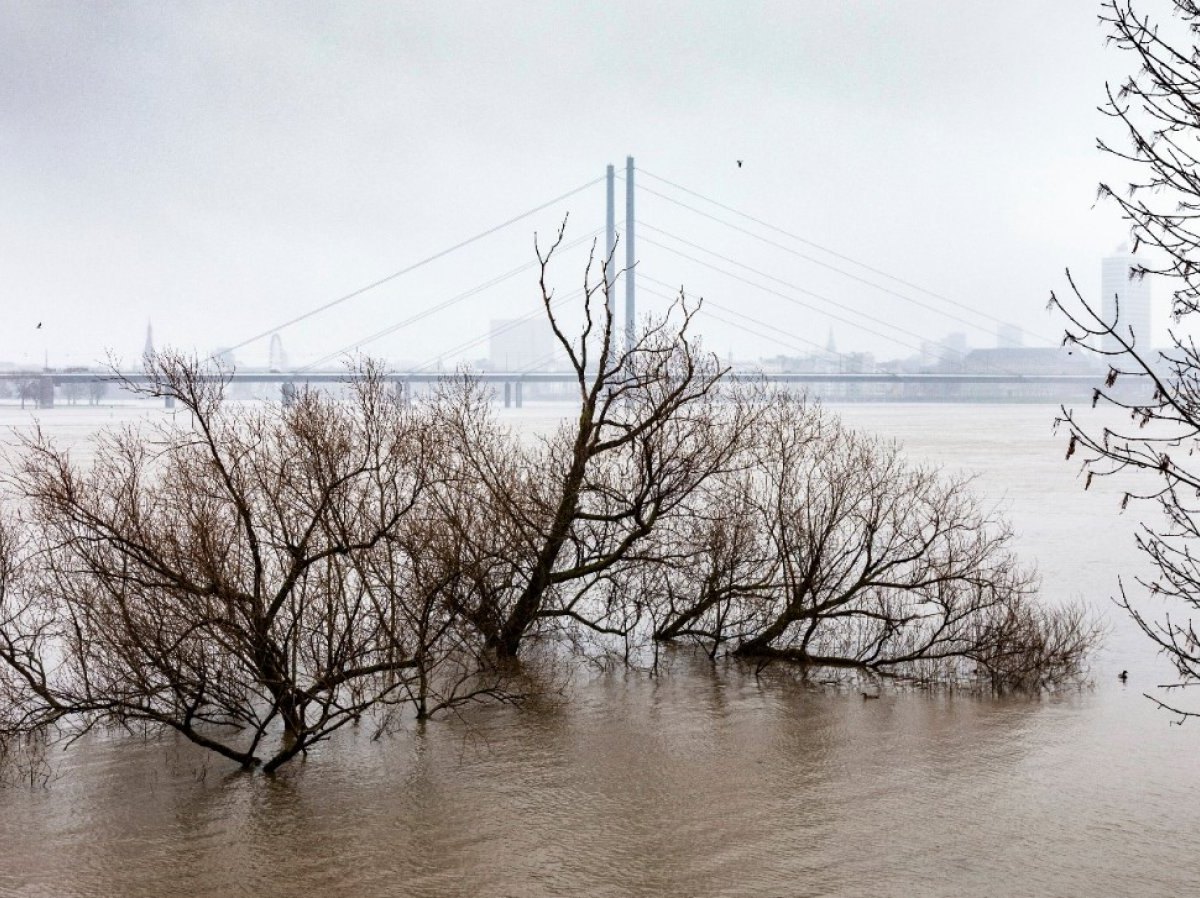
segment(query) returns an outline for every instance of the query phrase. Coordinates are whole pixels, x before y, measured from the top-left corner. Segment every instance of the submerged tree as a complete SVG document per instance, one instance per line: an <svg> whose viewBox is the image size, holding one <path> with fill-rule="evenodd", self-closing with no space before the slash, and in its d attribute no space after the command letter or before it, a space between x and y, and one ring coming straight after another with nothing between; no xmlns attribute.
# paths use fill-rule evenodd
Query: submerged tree
<svg viewBox="0 0 1200 898"><path fill-rule="evenodd" d="M223 401L224 381L182 358L159 354L146 360L152 383L138 388L149 395L174 397L190 413L191 423L102 433L92 466L81 467L40 432L24 440L8 489L20 512L5 523L0 567L0 739L39 733L49 737L110 725L177 733L242 765L274 769L365 714L413 701L421 714L488 686L461 657L472 641L454 632L459 621L416 580L429 529L421 505L433 485L427 460L440 452L437 433L417 412L397 405L374 368L353 379L353 399L342 403L305 390L290 406L231 406Z"/></svg>
<svg viewBox="0 0 1200 898"><path fill-rule="evenodd" d="M463 388L445 403L446 425L464 451L453 457L455 469L445 480L467 490L452 497L465 523L457 528L464 565L477 573L460 609L500 657L514 657L530 635L561 631L563 621L617 636L628 632L633 622L621 597L612 593L610 576L618 565L636 559L638 545L702 483L731 462L740 434L754 414L749 403L724 401L720 385L723 372L714 357L701 352L690 333L697 308L682 293L661 318L649 322L622 347L605 278L593 279L594 253L583 275L581 328L573 337L560 319L548 280L550 263L565 234L562 227L546 252L539 249L541 296L548 323L575 377L579 398L573 416L551 436L521 448L513 435L498 432L486 411L484 397Z"/></svg>
<svg viewBox="0 0 1200 898"><path fill-rule="evenodd" d="M747 448L753 461L698 495L691 531L677 541L665 564L656 638L667 640L688 637L739 656L925 677L946 675L948 662L969 661L995 685L1034 688L1076 675L1096 634L1079 608L1051 609L1036 603L1034 577L1019 565L1009 546L1011 533L1005 521L980 509L966 478L906 462L896 445L849 430L830 415L796 397L779 394L768 405Z"/></svg>
<svg viewBox="0 0 1200 898"><path fill-rule="evenodd" d="M489 392L469 376L449 378L422 402L400 402L377 366L364 366L342 399L303 389L282 404L225 402L226 378L178 355L148 355L149 384L126 388L174 401L185 412L151 426L103 432L86 467L36 430L11 456L3 486L8 514L0 522L0 749L22 739L70 738L98 727L174 733L244 766L273 771L347 725L368 717L382 727L402 708L420 719L469 700L513 698L530 642L569 647L617 644L627 660L642 646L690 639L735 656L929 676L945 675L947 663L969 659L998 683L1037 687L1077 668L1094 635L1085 619L1037 605L1031 577L1015 563L1003 522L979 510L964 481L906 463L895 446L854 433L801 398L729 381L690 336L697 308L683 296L623 345L617 339L607 280L584 275L580 327L569 337L547 277L562 230L539 260L546 318L573 370L579 394L570 418L552 434L521 437L493 417Z"/></svg>
<svg viewBox="0 0 1200 898"><path fill-rule="evenodd" d="M1122 509L1132 501L1154 503L1162 514L1158 523L1144 523L1137 537L1138 546L1154 564L1157 575L1139 582L1137 590L1122 581L1119 601L1151 640L1170 657L1180 676L1177 689L1200 683L1200 633L1189 615L1200 609L1200 469L1194 462L1200 443L1200 353L1186 326L1173 328L1168 350L1154 351L1149 334L1134 333L1118 318L1110 321L1096 305L1084 299L1071 281L1070 302L1051 295L1051 304L1069 320L1065 342L1105 358L1110 367L1104 385L1095 391L1092 405L1124 413L1097 423L1066 407L1059 420L1068 433L1067 457L1080 456L1087 486L1096 478L1118 475L1124 494ZM1130 278L1150 277L1171 287L1175 325L1188 325L1200 310L1200 67L1200 6L1190 0L1175 0L1165 5L1174 15L1157 21L1130 0L1109 0L1101 16L1112 44L1130 55L1137 71L1116 89L1109 87L1104 111L1119 124L1125 143L1098 146L1132 173L1124 190L1100 184L1100 195L1115 203L1127 221L1139 262L1129 273ZM1158 703L1189 717L1200 713L1168 699ZM1146 598L1165 600L1165 611L1152 610Z"/></svg>

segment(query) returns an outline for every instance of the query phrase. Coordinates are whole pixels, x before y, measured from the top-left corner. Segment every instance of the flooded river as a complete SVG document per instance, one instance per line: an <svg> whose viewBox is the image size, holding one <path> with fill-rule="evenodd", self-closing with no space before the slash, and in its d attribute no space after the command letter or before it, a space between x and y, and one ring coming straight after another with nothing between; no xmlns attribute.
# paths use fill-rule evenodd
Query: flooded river
<svg viewBox="0 0 1200 898"><path fill-rule="evenodd" d="M43 896L562 896L1175 896L1200 894L1200 863L1190 845L1200 828L1200 722L1176 727L1140 693L1171 674L1109 600L1118 578L1145 570L1132 545L1134 514L1117 515L1118 495L1100 486L1084 493L1049 426L1054 410L1044 406L861 405L838 408L850 423L903 439L911 455L979 472L979 493L1008 510L1024 557L1038 566L1048 601L1083 598L1110 624L1106 645L1094 660L1091 687L1039 699L983 699L962 694L885 691L881 701L864 702L851 688L808 686L786 676L680 659L664 678L625 673L577 677L564 699L518 708L488 706L373 742L368 731L343 733L279 776L244 775L184 743L97 736L56 757L54 779L44 787L0 787L0 895ZM42 414L42 422L72 441L130 412L57 409ZM554 413L530 407L508 413L523 427L545 427ZM0 412L0 425L27 424L29 413Z"/></svg>

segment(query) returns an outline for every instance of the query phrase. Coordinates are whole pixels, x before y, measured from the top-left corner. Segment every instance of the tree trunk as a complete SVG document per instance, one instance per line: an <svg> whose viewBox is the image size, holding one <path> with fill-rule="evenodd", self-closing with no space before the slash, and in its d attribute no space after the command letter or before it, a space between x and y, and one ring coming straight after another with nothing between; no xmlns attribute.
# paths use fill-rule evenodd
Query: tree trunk
<svg viewBox="0 0 1200 898"><path fill-rule="evenodd" d="M792 622L798 619L798 616L792 614L789 609L757 635L743 643L733 652L737 656L752 656L767 653L773 651L771 643L783 635Z"/></svg>
<svg viewBox="0 0 1200 898"><path fill-rule="evenodd" d="M489 639L490 646L500 658L516 658L525 633L536 619L541 609L543 596L552 583L552 574L560 552L570 533L578 510L580 495L585 479L589 458L588 443L592 434L592 408L586 405L581 414L579 428L574 445L572 464L565 478L553 521L540 551L529 581L502 625L498 635Z"/></svg>
<svg viewBox="0 0 1200 898"><path fill-rule="evenodd" d="M268 690L284 724L285 739L290 740L298 738L306 729L302 707L294 692L289 686L289 678L269 648L261 649L257 660L260 680Z"/></svg>
<svg viewBox="0 0 1200 898"><path fill-rule="evenodd" d="M669 641L677 637L684 628L702 616L723 598L722 593L716 590L710 589L702 600L676 617L668 624L658 629L654 634L654 639L662 641Z"/></svg>

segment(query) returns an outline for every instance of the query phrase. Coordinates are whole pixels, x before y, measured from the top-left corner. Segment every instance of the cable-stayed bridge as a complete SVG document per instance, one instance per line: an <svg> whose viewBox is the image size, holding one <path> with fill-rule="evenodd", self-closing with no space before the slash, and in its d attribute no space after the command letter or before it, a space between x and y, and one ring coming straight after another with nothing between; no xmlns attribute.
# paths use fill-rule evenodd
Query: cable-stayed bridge
<svg viewBox="0 0 1200 898"><path fill-rule="evenodd" d="M789 353L821 357L821 371L734 371L734 375L787 383L831 386L834 396L861 399L1003 398L1052 399L1079 394L1095 381L1094 373L1029 370L1000 355L983 370L953 370L960 354L932 341L912 324L914 316L934 317L964 331L993 335L1000 329L1019 330L1008 322L647 170L637 168L631 156L620 172L610 164L604 176L583 183L429 255L257 331L223 350L228 355L270 343L270 370L237 367L228 377L235 383L325 383L345 379L344 359L373 351L431 321L446 320L522 277L536 279L537 259L497 273L450 296L411 302L395 320L384 322L373 316L371 329L301 365L285 367L280 335L325 322L337 308L342 321L358 319L344 313L365 298L550 210L562 216L570 202L603 183L605 192L605 224L563 242L559 252L595 248L601 262L608 258L609 305L621 339L632 342L639 323L639 302L671 301L682 283L704 282L708 291L688 290L705 296L697 322L702 329L706 319ZM485 329L461 328L450 345L425 347L427 357L400 366L387 376L409 392L443 377L444 359L464 359L490 340L546 315L539 309ZM926 370L875 371L859 354L839 352L788 321L781 311L841 327L844 334L865 335L927 360ZM575 374L553 370L554 352L544 358L526 359L512 370L480 372L477 376L496 385L507 403L521 404L527 385L570 385ZM0 371L0 381L38 379L37 399L42 404L53 404L55 387L103 378L101 371ZM852 285L857 294L872 298L868 308L811 286L814 274ZM638 217L639 200L650 198L659 210L673 210L677 224ZM580 304L583 288L553 297L552 308L565 316ZM756 249L752 254L728 248L735 238ZM1056 340L1024 332L1046 348L1058 345ZM694 223L710 237L679 232ZM121 376L136 383L142 376L132 371ZM617 210L618 184L624 195L623 209ZM711 288L714 278L727 286L717 292ZM623 212L623 227L618 234L618 211Z"/></svg>

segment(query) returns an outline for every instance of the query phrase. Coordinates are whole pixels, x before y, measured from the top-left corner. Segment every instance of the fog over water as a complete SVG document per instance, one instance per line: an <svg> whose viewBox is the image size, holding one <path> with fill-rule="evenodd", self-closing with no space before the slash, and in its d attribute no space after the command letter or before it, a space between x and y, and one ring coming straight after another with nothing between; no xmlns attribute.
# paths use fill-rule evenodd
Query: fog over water
<svg viewBox="0 0 1200 898"><path fill-rule="evenodd" d="M56 759L56 778L45 788L0 789L0 895L404 895L425 896L894 895L1183 895L1200 893L1190 836L1200 830L1200 726L1175 726L1140 693L1171 673L1109 599L1117 580L1144 569L1132 544L1135 514L1118 515L1119 494L1101 482L1085 493L1051 428L1052 406L838 406L848 423L903 439L911 456L977 472L980 495L1007 508L1022 556L1040 568L1046 601L1084 599L1111 626L1087 687L1037 699L886 690L881 701L864 703L852 687L820 686L772 670L760 678L738 664L707 664L679 655L668 676L577 674L564 699L518 708L486 707L373 742L368 731L342 733L277 778L243 774L181 742L92 737ZM158 411L58 409L40 414L52 431L81 444L98 425ZM501 414L523 428L548 428L565 409L530 406ZM5 408L0 425L27 424L31 415Z"/></svg>
<svg viewBox="0 0 1200 898"><path fill-rule="evenodd" d="M915 351L833 318L851 308L888 328L906 327L934 339L966 329L973 346L994 346L996 317L1053 344L1059 333L1043 306L1069 264L1088 296L1098 291L1099 258L1127 235L1114 208L1094 205L1096 184L1114 175L1093 141L1113 128L1095 109L1131 63L1109 47L1093 3L948 4L934 0L735 4L690 0L463 5L318 3L89 4L0 0L0 108L3 271L0 288L11 318L0 334L0 360L26 366L95 365L110 349L127 362L139 359L149 318L159 343L204 352L242 341L596 178L631 154L639 166L639 271L823 344L832 326L842 352L864 350L886 359ZM597 184L520 224L282 335L293 363L312 361L533 259L531 233L549 233L569 210L572 240L604 226L604 187ZM681 209L697 199L653 180L655 174L955 301L956 306L903 290L952 318L876 290ZM522 277L370 345L372 354L419 362L487 329L488 320L536 311L536 290ZM829 298L809 309L786 303L650 242L686 249L649 228L672 233ZM751 359L790 350L728 325L713 314L697 323L715 349ZM565 291L577 285L587 248L578 249L556 274ZM268 362L265 338L239 353L243 366ZM647 290L641 310L659 306Z"/></svg>

